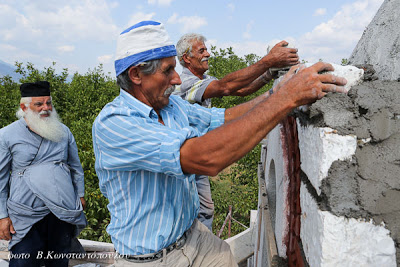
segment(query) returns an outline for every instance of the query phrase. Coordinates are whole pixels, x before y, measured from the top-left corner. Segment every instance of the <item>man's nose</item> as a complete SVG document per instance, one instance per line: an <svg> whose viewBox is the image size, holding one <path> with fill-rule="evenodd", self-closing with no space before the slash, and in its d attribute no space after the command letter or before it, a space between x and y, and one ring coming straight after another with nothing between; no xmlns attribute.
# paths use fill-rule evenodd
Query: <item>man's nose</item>
<svg viewBox="0 0 400 267"><path fill-rule="evenodd" d="M180 77L178 73L174 70L174 75L171 81L171 85L180 85L182 83Z"/></svg>
<svg viewBox="0 0 400 267"><path fill-rule="evenodd" d="M52 104L48 104L44 103L43 105L43 109L41 109L47 111L48 110L52 110Z"/></svg>

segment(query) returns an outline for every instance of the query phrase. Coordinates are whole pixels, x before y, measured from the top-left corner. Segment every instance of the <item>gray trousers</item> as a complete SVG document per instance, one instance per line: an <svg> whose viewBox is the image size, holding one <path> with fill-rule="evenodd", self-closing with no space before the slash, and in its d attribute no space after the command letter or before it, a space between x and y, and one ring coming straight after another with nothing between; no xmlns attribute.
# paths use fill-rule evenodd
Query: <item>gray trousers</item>
<svg viewBox="0 0 400 267"><path fill-rule="evenodd" d="M176 249L165 255L160 259L150 262L139 262L123 258L117 257L114 264L115 267L126 266L144 266L151 267L149 266L159 267L163 266L178 267L185 267L189 266L198 267L202 266L207 267L233 267L238 266L228 244L213 234L201 223L196 219L191 227L187 232L187 237L185 245L181 249Z"/></svg>
<svg viewBox="0 0 400 267"><path fill-rule="evenodd" d="M199 197L200 203L200 208L198 216L199 221L203 223L211 232L212 230L212 225L214 214L214 203L212 199L210 186L209 177L205 175L196 175L195 177L196 185Z"/></svg>

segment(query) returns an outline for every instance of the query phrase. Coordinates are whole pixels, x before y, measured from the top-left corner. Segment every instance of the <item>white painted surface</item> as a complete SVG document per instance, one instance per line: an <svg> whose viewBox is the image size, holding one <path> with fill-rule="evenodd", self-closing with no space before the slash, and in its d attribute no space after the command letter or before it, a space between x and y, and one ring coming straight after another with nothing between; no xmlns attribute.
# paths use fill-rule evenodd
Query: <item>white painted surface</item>
<svg viewBox="0 0 400 267"><path fill-rule="evenodd" d="M301 222L301 238L305 255L308 262L311 267L324 266L322 267L351 266L386 266L384 267L396 266L395 247L394 241L390 238L388 230L383 226L376 226L371 222L367 222L361 219L348 219L344 217L338 217L326 211L320 211L316 203L308 192L303 182L301 188L301 207L302 211Z"/></svg>
<svg viewBox="0 0 400 267"><path fill-rule="evenodd" d="M287 195L289 183L289 180L287 172L287 158L283 156L280 125L278 125L268 134L267 143L267 155L265 163L265 177L267 188L267 192L270 196L275 194L275 211L270 210L272 214L275 212L275 222L274 229L278 251L280 257L286 258L286 252L287 248L284 243L284 239L288 234L289 228L289 224L287 219L289 214L288 210ZM276 179L276 188L275 192L269 192L268 189L271 184L273 179ZM275 167L275 177L270 177L272 161ZM270 201L270 208L272 204Z"/></svg>
<svg viewBox="0 0 400 267"><path fill-rule="evenodd" d="M332 63L329 63L334 67L334 71L328 72L336 76L342 77L346 78L347 82L346 86L345 84L345 90L346 88L347 92L351 89L351 87L360 83L364 74L364 70L350 65L344 66ZM306 63L305 65L308 67L314 64L315 63Z"/></svg>
<svg viewBox="0 0 400 267"><path fill-rule="evenodd" d="M233 255L234 256L237 263L241 262L245 260L251 256L254 252L254 228L252 227L232 237L225 240L229 245Z"/></svg>
<svg viewBox="0 0 400 267"><path fill-rule="evenodd" d="M115 251L114 246L112 243L108 243L104 242L89 240L82 239L78 239L82 246L85 250L86 252L90 251L103 252L113 252Z"/></svg>
<svg viewBox="0 0 400 267"><path fill-rule="evenodd" d="M350 160L356 151L357 143L357 138L353 135L342 136L335 133L333 129L327 127L323 128L317 128L310 126L305 127L301 126L297 118L299 144L301 163L301 168L308 177L313 186L319 195L321 192L320 188L322 180L327 177L329 169L334 161L339 160Z"/></svg>

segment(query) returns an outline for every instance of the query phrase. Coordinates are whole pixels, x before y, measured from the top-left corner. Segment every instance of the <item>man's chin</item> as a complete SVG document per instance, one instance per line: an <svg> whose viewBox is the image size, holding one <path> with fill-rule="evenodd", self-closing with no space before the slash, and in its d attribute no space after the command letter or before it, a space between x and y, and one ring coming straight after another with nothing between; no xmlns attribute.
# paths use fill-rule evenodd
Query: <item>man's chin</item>
<svg viewBox="0 0 400 267"><path fill-rule="evenodd" d="M55 111L51 114L40 114L42 115L36 114L29 109L25 114L24 118L28 125L30 129L42 137L51 141L58 142L62 140L67 136L60 121Z"/></svg>

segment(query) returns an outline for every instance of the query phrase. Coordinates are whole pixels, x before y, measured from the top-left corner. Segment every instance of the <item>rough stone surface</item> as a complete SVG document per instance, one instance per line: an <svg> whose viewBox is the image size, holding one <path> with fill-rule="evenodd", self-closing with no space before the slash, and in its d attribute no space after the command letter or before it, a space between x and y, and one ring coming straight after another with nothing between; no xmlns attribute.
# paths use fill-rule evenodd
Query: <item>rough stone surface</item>
<svg viewBox="0 0 400 267"><path fill-rule="evenodd" d="M304 118L303 123L307 124L311 124L315 127L329 127L337 130L339 134L344 135L354 134L360 139L366 139L371 138L371 142L379 142L389 138L394 134L400 132L400 82L394 81L377 81L365 82L355 86L346 94L336 94L330 93L324 98L309 106L307 114L298 112L299 117Z"/></svg>
<svg viewBox="0 0 400 267"><path fill-rule="evenodd" d="M375 70L377 77L381 80L396 80L400 79L400 0L385 0L375 16L366 29L349 59L349 63L353 65L356 64L372 64Z"/></svg>
<svg viewBox="0 0 400 267"><path fill-rule="evenodd" d="M358 204L359 200L358 201L359 192L356 171L356 167L352 164L346 161L337 161L333 163L329 172L329 177L336 177L333 179L327 179L323 180L322 185L322 191L325 195L327 200L327 205L331 212L336 215L340 216L344 215L354 217L359 217L362 215L361 208ZM346 176L343 175L345 172Z"/></svg>
<svg viewBox="0 0 400 267"><path fill-rule="evenodd" d="M337 216L344 216L348 218L356 218L373 219L375 224L384 223L386 228L390 231L390 235L396 243L397 253L397 262L400 263L400 156L400 82L375 80L362 83L352 88L347 95L341 94L330 94L315 103L308 108L308 113L298 113L302 125L310 124L314 127L328 127L337 130L338 134L345 135L353 134L357 136L358 145L356 152L351 161L337 161L332 164L327 177L322 182L321 190L324 197L320 199L324 207Z"/></svg>

